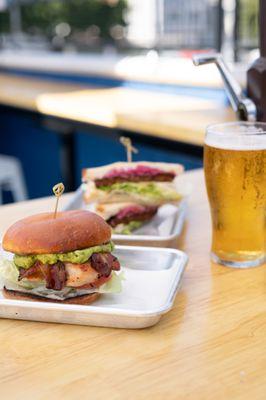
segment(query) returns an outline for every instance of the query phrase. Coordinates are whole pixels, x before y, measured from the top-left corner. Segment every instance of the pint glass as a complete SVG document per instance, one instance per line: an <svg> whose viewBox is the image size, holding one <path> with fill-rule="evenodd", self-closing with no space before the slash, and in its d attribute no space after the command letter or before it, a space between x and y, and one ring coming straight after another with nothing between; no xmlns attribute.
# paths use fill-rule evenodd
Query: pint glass
<svg viewBox="0 0 266 400"><path fill-rule="evenodd" d="M254 123L236 122L209 126L206 133L204 149L204 164L205 178L212 219L212 243L211 256L213 261L227 266L244 268L256 266L265 263L266 245L266 123Z"/></svg>

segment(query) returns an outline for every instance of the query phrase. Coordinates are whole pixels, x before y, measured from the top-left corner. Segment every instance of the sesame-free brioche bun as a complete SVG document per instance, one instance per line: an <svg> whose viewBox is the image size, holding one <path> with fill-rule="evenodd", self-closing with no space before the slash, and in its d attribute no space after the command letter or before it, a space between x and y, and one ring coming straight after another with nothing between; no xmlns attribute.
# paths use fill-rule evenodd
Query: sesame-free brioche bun
<svg viewBox="0 0 266 400"><path fill-rule="evenodd" d="M72 211L58 212L55 219L53 213L44 213L33 215L18 221L9 228L4 236L2 244L4 250L20 255L64 253L104 244L110 241L111 235L111 229L104 219L94 213L83 210L76 210Z"/></svg>
<svg viewBox="0 0 266 400"><path fill-rule="evenodd" d="M99 298L100 297L100 293L95 293L80 295L62 300L58 300L47 298L48 297L38 296L33 294L22 292L14 290L10 290L4 287L2 291L5 298L15 300L20 300L37 301L48 302L64 304L70 304L87 305L93 302Z"/></svg>

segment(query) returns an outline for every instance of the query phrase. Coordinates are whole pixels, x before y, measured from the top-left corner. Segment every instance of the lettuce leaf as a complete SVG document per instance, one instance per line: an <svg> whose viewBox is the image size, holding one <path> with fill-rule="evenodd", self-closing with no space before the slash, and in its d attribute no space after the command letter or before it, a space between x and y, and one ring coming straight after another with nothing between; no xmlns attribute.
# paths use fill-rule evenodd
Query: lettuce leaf
<svg viewBox="0 0 266 400"><path fill-rule="evenodd" d="M8 281L12 283L17 283L18 281L19 272L15 265L12 261L2 258L0 260L0 276L4 281Z"/></svg>
<svg viewBox="0 0 266 400"><path fill-rule="evenodd" d="M135 230L139 228L143 225L143 222L141 221L132 221L127 224L120 224L116 226L113 230L114 233L119 234L129 235Z"/></svg>
<svg viewBox="0 0 266 400"><path fill-rule="evenodd" d="M20 286L26 289L32 289L43 284L41 281L34 283L36 282L31 282L25 279L21 280L23 281L18 281L19 273L18 269L14 263L15 262L2 258L0 260L0 279L5 283L9 283L13 285Z"/></svg>
<svg viewBox="0 0 266 400"><path fill-rule="evenodd" d="M147 196L156 200L176 201L180 200L181 196L173 187L154 182L124 182L120 183L115 183L109 186L102 186L97 189L109 192L114 191L124 192L128 193L135 194L142 196Z"/></svg>
<svg viewBox="0 0 266 400"><path fill-rule="evenodd" d="M107 282L99 288L99 293L120 293L122 290L122 281L125 280L124 273L125 272L120 272L120 274L115 273L117 272L112 271L112 278Z"/></svg>

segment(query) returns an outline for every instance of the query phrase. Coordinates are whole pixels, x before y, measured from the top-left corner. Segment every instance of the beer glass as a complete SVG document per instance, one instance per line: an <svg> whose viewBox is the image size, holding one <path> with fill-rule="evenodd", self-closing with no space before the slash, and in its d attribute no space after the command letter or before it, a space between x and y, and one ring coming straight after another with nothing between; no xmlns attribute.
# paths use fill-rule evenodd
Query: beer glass
<svg viewBox="0 0 266 400"><path fill-rule="evenodd" d="M212 219L212 242L211 257L214 262L233 267L243 268L259 266L265 262L266 246L266 123L257 123L238 122L208 126L206 134L204 148L204 164L205 178Z"/></svg>

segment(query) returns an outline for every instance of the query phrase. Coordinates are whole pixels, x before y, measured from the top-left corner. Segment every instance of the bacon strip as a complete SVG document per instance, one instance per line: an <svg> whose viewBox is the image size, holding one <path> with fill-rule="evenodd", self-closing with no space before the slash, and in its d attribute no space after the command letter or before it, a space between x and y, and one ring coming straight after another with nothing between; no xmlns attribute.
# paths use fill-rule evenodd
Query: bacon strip
<svg viewBox="0 0 266 400"><path fill-rule="evenodd" d="M116 257L109 253L95 253L91 256L91 260L90 258L92 268L93 268L102 275L106 276L110 275L112 270L119 270L120 266L119 262Z"/></svg>
<svg viewBox="0 0 266 400"><path fill-rule="evenodd" d="M18 279L19 281L24 278L30 278L33 280L45 280L47 273L46 271L49 266L50 265L45 264L41 264L41 263L37 261L34 265L27 269L23 268L20 268L19 271L19 275Z"/></svg>
<svg viewBox="0 0 266 400"><path fill-rule="evenodd" d="M43 264L37 261L33 266L28 269L20 268L19 273L19 281L24 278L29 278L33 280L46 280L46 288L56 290L62 290L64 287L66 282L67 276L64 263L59 261L55 264L51 265Z"/></svg>
<svg viewBox="0 0 266 400"><path fill-rule="evenodd" d="M67 276L64 263L60 261L56 262L58 263L52 265L47 269L48 273L46 277L46 288L56 290L61 290L65 287L66 279L67 281Z"/></svg>

